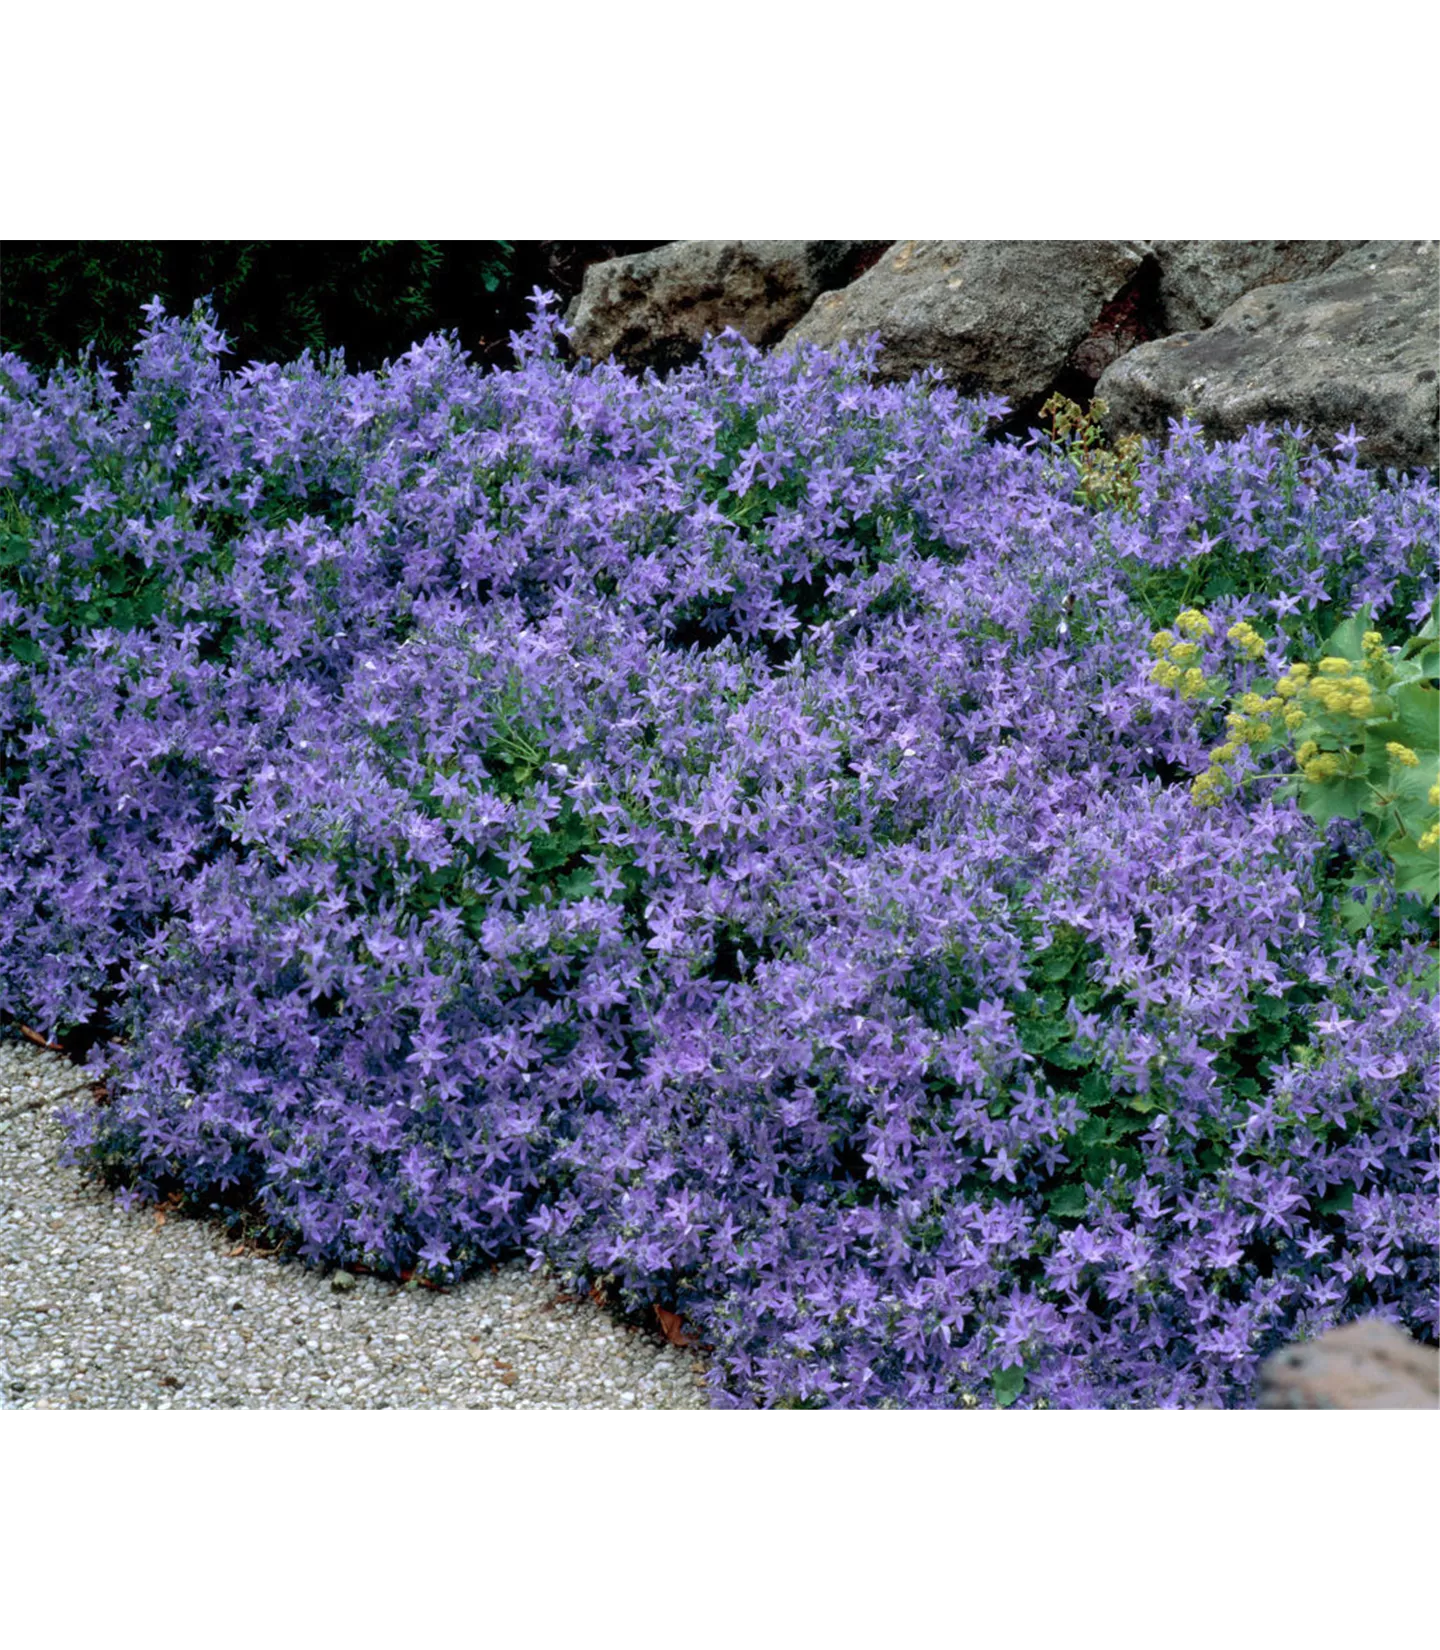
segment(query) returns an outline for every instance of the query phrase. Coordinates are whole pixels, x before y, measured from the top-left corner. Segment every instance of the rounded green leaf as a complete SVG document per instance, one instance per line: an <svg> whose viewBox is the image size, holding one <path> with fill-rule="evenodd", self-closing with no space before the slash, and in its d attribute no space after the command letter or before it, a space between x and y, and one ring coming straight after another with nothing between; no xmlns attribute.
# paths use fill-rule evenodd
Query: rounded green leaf
<svg viewBox="0 0 1440 1650"><path fill-rule="evenodd" d="M1415 682L1402 685L1390 695L1395 706L1393 723L1400 728L1399 741L1417 751L1440 751L1440 691L1426 683Z"/></svg>
<svg viewBox="0 0 1440 1650"><path fill-rule="evenodd" d="M1358 819L1372 797L1371 787L1366 779L1358 777L1317 782L1301 782L1299 807L1320 826L1326 825L1334 818Z"/></svg>

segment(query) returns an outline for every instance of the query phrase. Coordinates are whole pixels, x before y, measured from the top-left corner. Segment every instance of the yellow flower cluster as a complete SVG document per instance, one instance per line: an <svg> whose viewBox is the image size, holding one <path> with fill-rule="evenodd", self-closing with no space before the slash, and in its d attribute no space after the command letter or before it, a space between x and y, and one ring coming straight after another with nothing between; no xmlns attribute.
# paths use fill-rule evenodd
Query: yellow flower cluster
<svg viewBox="0 0 1440 1650"><path fill-rule="evenodd" d="M1248 622L1240 621L1227 631L1227 638L1243 653L1251 660L1258 660L1264 655L1266 643L1264 639Z"/></svg>
<svg viewBox="0 0 1440 1650"><path fill-rule="evenodd" d="M1368 631L1362 635L1362 647L1365 669L1370 678L1383 688L1393 678L1394 668L1380 632Z"/></svg>
<svg viewBox="0 0 1440 1650"><path fill-rule="evenodd" d="M1349 764L1337 753L1325 752L1300 765L1306 779L1316 783L1321 783L1349 771Z"/></svg>
<svg viewBox="0 0 1440 1650"><path fill-rule="evenodd" d="M1274 714L1283 710L1285 702L1277 696L1266 698L1254 693L1246 693L1238 699L1239 710L1228 713L1225 719L1228 732L1229 755L1233 755L1239 743L1261 744L1275 732L1272 720ZM1225 752L1228 747L1222 746L1219 751Z"/></svg>
<svg viewBox="0 0 1440 1650"><path fill-rule="evenodd" d="M1197 806L1213 806L1229 795L1237 780L1226 770L1249 748L1288 741L1288 736L1317 719L1338 718L1340 726L1320 720L1315 730L1323 740L1307 737L1293 750L1296 768L1311 785L1350 779L1366 770L1368 757L1357 747L1365 732L1363 724L1391 711L1389 703L1379 698L1396 673L1380 632L1368 631L1363 634L1360 662L1328 655L1313 665L1302 660L1290 664L1268 695L1253 690L1235 694L1225 718L1226 739L1210 752L1209 767L1192 781L1191 796ZM1179 613L1173 629L1161 630L1151 638L1151 679L1189 699L1206 690L1223 692L1225 681L1203 676L1200 639L1214 634L1210 619L1194 608ZM1268 643L1253 626L1243 621L1227 629L1226 639L1251 662L1262 659ZM1412 747L1392 740L1385 748L1393 766L1416 768L1421 759ZM1427 851L1440 844L1440 823L1420 837L1420 848ZM1430 807L1440 806L1440 786L1430 786Z"/></svg>
<svg viewBox="0 0 1440 1650"><path fill-rule="evenodd" d="M1299 716L1287 716L1287 726L1297 727L1306 719L1305 712L1319 710L1332 715L1342 715L1364 720L1375 712L1372 685L1364 669L1342 658L1326 657L1319 662L1317 675L1303 662L1292 664L1276 685L1276 692L1283 701L1293 701Z"/></svg>
<svg viewBox="0 0 1440 1650"><path fill-rule="evenodd" d="M1292 664L1276 685L1276 695L1286 707L1284 721L1287 729L1296 729L1312 716L1321 713L1363 722L1376 714L1374 691L1368 673L1386 653L1377 632L1366 632L1365 661L1359 666L1346 659L1330 656L1321 659L1314 669L1303 662ZM1295 751L1295 763L1308 781L1319 783L1354 772L1354 762L1349 753L1321 752L1314 740L1307 740Z"/></svg>
<svg viewBox="0 0 1440 1650"><path fill-rule="evenodd" d="M1151 637L1150 646L1157 659L1150 672L1150 679L1163 687L1173 689L1186 699L1195 697L1206 688L1206 680L1199 664L1201 653L1197 639L1214 633L1208 618L1197 610L1188 608L1177 616L1176 626L1184 640L1178 639L1173 631L1165 628Z"/></svg>
<svg viewBox="0 0 1440 1650"><path fill-rule="evenodd" d="M1192 782L1191 791L1192 799L1197 806L1209 806L1217 804L1229 790L1227 778L1222 769L1213 765Z"/></svg>
<svg viewBox="0 0 1440 1650"><path fill-rule="evenodd" d="M1178 665L1161 659L1151 668L1150 679L1163 687L1175 689L1182 698L1191 698L1203 691L1205 684L1203 673L1197 666L1183 669Z"/></svg>

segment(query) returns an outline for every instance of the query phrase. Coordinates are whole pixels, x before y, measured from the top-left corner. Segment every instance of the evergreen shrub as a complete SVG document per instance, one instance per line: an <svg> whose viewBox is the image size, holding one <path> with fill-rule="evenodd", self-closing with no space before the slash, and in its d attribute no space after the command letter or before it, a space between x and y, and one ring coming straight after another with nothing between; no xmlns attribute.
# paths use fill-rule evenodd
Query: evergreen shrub
<svg viewBox="0 0 1440 1650"><path fill-rule="evenodd" d="M78 360L87 348L122 374L126 373L142 306L158 296L170 309L184 311L197 299L211 300L240 364L253 360L286 362L309 350L318 360L339 349L352 367L373 369L407 349L416 339L492 307L511 282L516 248L509 242L6 242L0 252L0 348L24 356L34 367Z"/></svg>

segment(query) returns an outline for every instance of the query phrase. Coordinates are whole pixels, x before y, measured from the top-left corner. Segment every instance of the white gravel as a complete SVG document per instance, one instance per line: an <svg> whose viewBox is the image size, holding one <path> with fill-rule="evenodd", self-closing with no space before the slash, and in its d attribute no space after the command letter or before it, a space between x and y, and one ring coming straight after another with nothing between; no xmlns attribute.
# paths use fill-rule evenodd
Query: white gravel
<svg viewBox="0 0 1440 1650"><path fill-rule="evenodd" d="M127 1213L78 1169L59 1166L63 1135L53 1116L55 1104L85 1079L65 1058L17 1041L0 1041L0 1409L339 1408L702 1409L709 1406L701 1358L586 1301L563 1297L557 1281L515 1260L440 1293L359 1275L352 1280L239 1248L220 1223L140 1208Z"/></svg>

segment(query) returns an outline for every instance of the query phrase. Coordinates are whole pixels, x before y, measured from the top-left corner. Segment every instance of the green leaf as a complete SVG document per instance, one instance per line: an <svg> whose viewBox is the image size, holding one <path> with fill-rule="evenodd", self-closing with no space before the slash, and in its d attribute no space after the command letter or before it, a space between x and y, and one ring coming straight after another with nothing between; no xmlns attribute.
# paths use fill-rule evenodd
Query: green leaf
<svg viewBox="0 0 1440 1650"><path fill-rule="evenodd" d="M1039 971L1043 980L1054 983L1067 978L1074 972L1079 959L1069 947L1053 946L1040 955Z"/></svg>
<svg viewBox="0 0 1440 1650"><path fill-rule="evenodd" d="M1440 771L1440 755L1423 751L1412 767L1394 763L1382 750L1372 758L1372 779L1378 795L1365 815L1376 837L1398 865L1403 857L1408 865L1422 865L1430 855L1422 855L1417 859L1419 840L1437 823L1437 810L1430 798Z"/></svg>
<svg viewBox="0 0 1440 1650"><path fill-rule="evenodd" d="M1317 1206L1321 1213L1332 1214L1348 1211L1352 1206L1357 1189L1355 1185L1347 1182L1341 1186L1340 1190L1329 1198L1321 1200Z"/></svg>
<svg viewBox="0 0 1440 1650"><path fill-rule="evenodd" d="M1067 1019L1037 1018L1021 1021L1018 1029L1021 1043L1025 1051L1032 1054L1045 1055L1052 1049L1071 1041L1071 1028Z"/></svg>
<svg viewBox="0 0 1440 1650"><path fill-rule="evenodd" d="M1078 1092L1088 1111L1092 1114L1085 1122L1103 1126L1101 1120L1095 1113L1109 1104L1114 1097L1109 1077L1100 1069L1091 1069L1081 1081Z"/></svg>
<svg viewBox="0 0 1440 1650"><path fill-rule="evenodd" d="M1093 1055L1073 1040L1052 1048L1043 1056L1047 1062L1063 1070L1071 1071L1083 1069L1093 1063Z"/></svg>
<svg viewBox="0 0 1440 1650"><path fill-rule="evenodd" d="M1051 1215L1062 1218L1072 1218L1082 1216L1085 1212L1087 1205L1086 1191L1082 1185L1066 1184L1050 1194L1047 1202Z"/></svg>
<svg viewBox="0 0 1440 1650"><path fill-rule="evenodd" d="M557 888L562 898L576 900L590 896L594 890L594 877L591 868L585 867L571 873L559 881Z"/></svg>
<svg viewBox="0 0 1440 1650"><path fill-rule="evenodd" d="M1396 868L1395 886L1398 892L1417 894L1429 904L1440 897L1440 855L1433 849L1421 851L1417 844L1407 841L1402 847L1391 848L1390 853Z"/></svg>
<svg viewBox="0 0 1440 1650"><path fill-rule="evenodd" d="M1322 646L1322 656L1343 658L1358 663L1363 657L1363 634L1373 628L1373 617L1367 605L1336 628Z"/></svg>
<svg viewBox="0 0 1440 1650"><path fill-rule="evenodd" d="M1394 690L1390 696L1395 706L1394 720L1402 730L1399 741L1418 751L1440 751L1440 692L1425 683L1407 683Z"/></svg>
<svg viewBox="0 0 1440 1650"><path fill-rule="evenodd" d="M1356 778L1302 784L1300 788L1300 808L1319 825L1324 826L1333 818L1355 819L1359 817L1370 797L1370 786L1364 778Z"/></svg>
<svg viewBox="0 0 1440 1650"><path fill-rule="evenodd" d="M1408 658L1426 651L1440 642L1440 597L1431 607L1430 615L1425 624L1406 644L1402 651L1402 656Z"/></svg>
<svg viewBox="0 0 1440 1650"><path fill-rule="evenodd" d="M1358 934L1363 932L1375 922L1375 914L1372 907L1351 898L1343 901L1338 908L1339 917L1343 927L1351 934Z"/></svg>
<svg viewBox="0 0 1440 1650"><path fill-rule="evenodd" d="M1019 1395L1025 1384L1026 1374L1023 1366L1008 1366L991 1377L992 1388L997 1406L1002 1408L1011 1406Z"/></svg>

